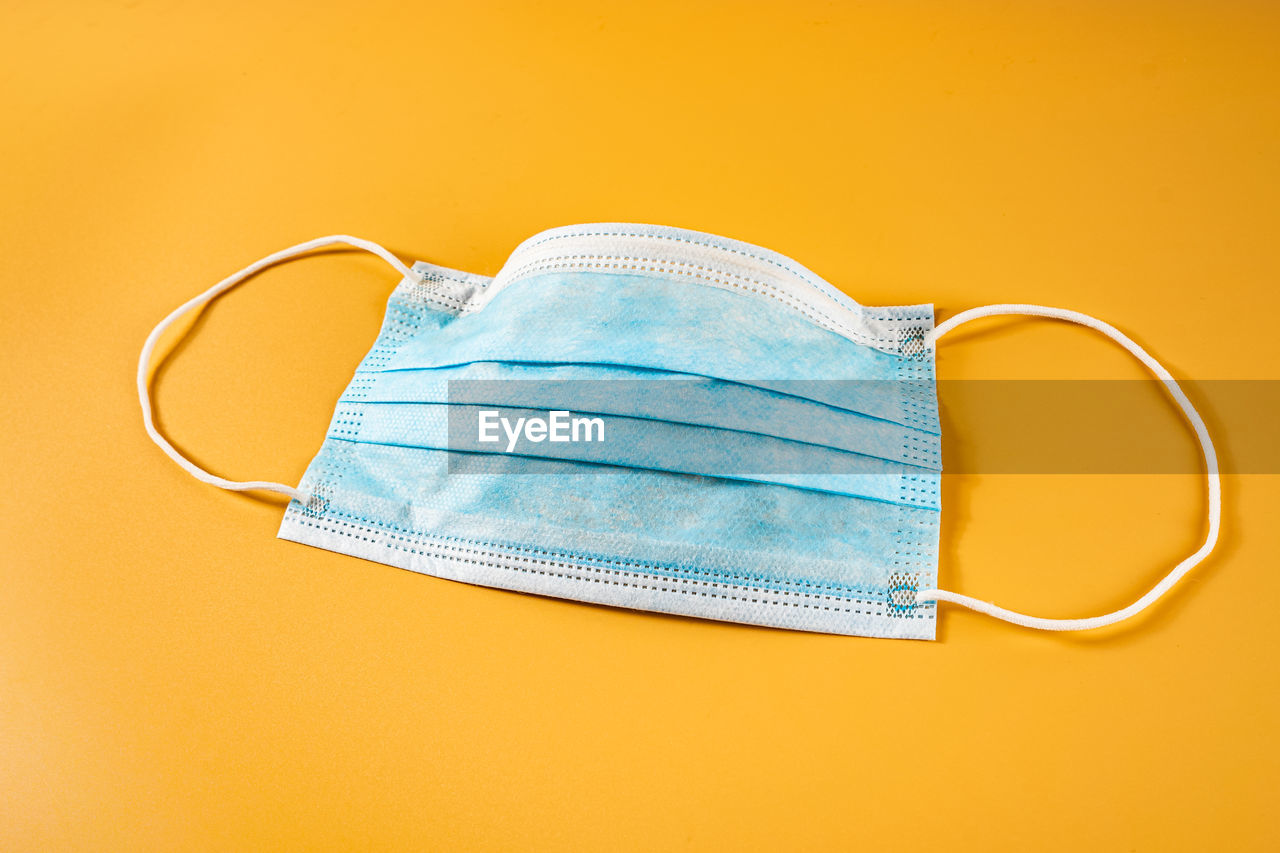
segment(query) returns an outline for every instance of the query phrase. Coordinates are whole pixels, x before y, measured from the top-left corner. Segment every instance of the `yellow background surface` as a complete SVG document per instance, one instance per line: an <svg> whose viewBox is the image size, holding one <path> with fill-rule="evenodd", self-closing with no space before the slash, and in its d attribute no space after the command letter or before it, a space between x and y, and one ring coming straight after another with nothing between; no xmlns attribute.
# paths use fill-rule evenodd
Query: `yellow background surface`
<svg viewBox="0 0 1280 853"><path fill-rule="evenodd" d="M169 310L250 261L306 238L344 232L380 241L402 256L492 275L519 241L549 226L594 221L660 222L744 239L793 256L865 304L936 303L940 318L989 301L1039 302L1085 310L1127 329L1182 377L1276 379L1280 267L1280 7L1273 3L776 3L282 4L8 3L0 14L0 477L0 847L10 850L268 849L646 850L650 849L1255 850L1278 848L1278 477L1227 477L1223 545L1168 599L1129 626L1073 636L1039 634L945 607L936 643L832 637L682 619L546 599L443 581L274 539L283 504L202 486L165 459L143 433L132 381L146 332ZM156 377L159 421L178 446L223 476L297 481L322 440L335 400L373 338L395 277L371 255L334 253L274 268L212 305ZM941 583L1040 616L1092 616L1133 600L1202 539L1204 482L1190 474L1159 476L970 476L945 478ZM1142 369L1109 341L1080 327L998 321L942 345L941 377L1141 378ZM1153 397L1161 437L1196 452L1174 408ZM953 410L944 422L949 447L984 442ZM1228 453L1237 423L1206 412Z"/></svg>

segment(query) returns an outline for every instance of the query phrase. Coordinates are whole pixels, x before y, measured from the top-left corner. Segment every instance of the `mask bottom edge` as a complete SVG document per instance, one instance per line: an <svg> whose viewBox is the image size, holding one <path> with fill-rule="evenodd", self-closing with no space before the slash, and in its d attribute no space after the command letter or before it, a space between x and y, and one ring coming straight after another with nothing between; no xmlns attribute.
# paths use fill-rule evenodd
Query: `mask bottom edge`
<svg viewBox="0 0 1280 853"><path fill-rule="evenodd" d="M932 640L936 638L936 607L930 605L901 614L868 603L825 596L709 584L701 580L661 577L585 564L547 563L499 553L463 556L447 554L424 537L420 543L371 525L309 517L291 504L281 523L278 538L439 578L493 588L631 609L758 626L852 636Z"/></svg>

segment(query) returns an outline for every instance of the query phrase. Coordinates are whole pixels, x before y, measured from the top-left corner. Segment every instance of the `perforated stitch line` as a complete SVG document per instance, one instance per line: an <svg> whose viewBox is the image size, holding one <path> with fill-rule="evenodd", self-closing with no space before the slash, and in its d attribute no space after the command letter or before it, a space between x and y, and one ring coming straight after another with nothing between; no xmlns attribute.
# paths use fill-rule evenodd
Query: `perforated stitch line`
<svg viewBox="0 0 1280 853"><path fill-rule="evenodd" d="M550 565L621 576L640 575L691 586L699 586L719 589L727 588L727 585L691 577L676 577L645 572L636 572L623 569L610 569L603 566L591 565L590 561L579 563L569 563L562 561L532 558L508 553L502 553L506 558L520 561L530 565ZM744 591L749 590L761 596L793 596L831 601L852 602L874 605L881 604L877 599L864 599L851 596L836 596L814 593L802 593L785 590L777 590L761 587L737 586ZM448 551L469 555L491 556L493 552L436 543L436 547Z"/></svg>
<svg viewBox="0 0 1280 853"><path fill-rule="evenodd" d="M415 306L405 303L396 296L402 292L398 287L388 301L388 305L382 328L373 346L367 354L340 398L328 434L340 436L349 440L357 438L360 433L365 408L351 404L365 399L376 379L368 374L386 367L400 346L417 334L421 327L422 316Z"/></svg>
<svg viewBox="0 0 1280 853"><path fill-rule="evenodd" d="M715 281L730 287L749 290L779 301L800 312L813 322L831 330L887 345L898 345L903 338L900 330L915 331L923 339L924 330L920 319L912 317L888 318L876 318L892 334L868 335L843 323L818 309L797 302L794 297L779 290L776 286L738 274L680 261L661 261L616 255L578 255L574 256L562 256L530 262L512 273L512 279L546 269L601 268L629 268L678 275L685 275L708 281ZM729 276L779 294L764 293L749 287L745 288L717 276ZM566 264L561 262L568 260L599 261L623 261L637 266L625 267L621 264L587 263ZM664 268L664 264L670 266L685 266L713 274L705 276L676 269Z"/></svg>
<svg viewBox="0 0 1280 853"><path fill-rule="evenodd" d="M441 301L454 311L459 312L467 309L469 305L468 301L458 296L449 294L437 288L433 288L421 283L416 283L406 289L404 295L416 301ZM440 284L451 283L464 288L472 284L464 278L450 276L435 270L421 270L420 273L424 280Z"/></svg>
<svg viewBox="0 0 1280 853"><path fill-rule="evenodd" d="M699 246L732 253L766 263L806 282L812 284L799 271L789 268L774 258L759 255L736 248L720 245L714 243L665 234L647 234L613 231L594 231L590 232L562 233L547 235L517 247L517 252L543 245L551 241L584 237L623 237L660 240L683 243L688 245Z"/></svg>
<svg viewBox="0 0 1280 853"><path fill-rule="evenodd" d="M340 404L337 408L330 429L330 436L340 438L347 441L354 441L360 435L365 408Z"/></svg>
<svg viewBox="0 0 1280 853"><path fill-rule="evenodd" d="M571 557L566 553L528 546L508 545L454 536L427 534L359 516L344 510L330 508L329 514L350 521L334 523L352 523L356 526L378 529L387 534L408 541L454 542L474 547L485 552L506 554L512 552L528 555L528 559L547 558L554 562L561 562ZM706 576L759 582L765 579L711 569L692 569L681 567L659 567L646 563L594 556L573 558L588 563L594 563L655 577L666 577L661 571L690 575L692 580L716 586L730 586L761 590L768 588L737 583L730 584L704 580L701 576ZM880 599L865 597L881 595L881 590L861 589L849 586L780 579L766 582L823 591L812 594L872 604L880 604ZM792 595L811 594L795 591ZM785 594L788 590L772 590Z"/></svg>
<svg viewBox="0 0 1280 853"><path fill-rule="evenodd" d="M298 520L300 524L351 538L358 538L371 544L418 555L452 562L483 566L504 571L516 571L580 582L608 583L613 585L655 591L750 602L797 607L835 612L843 612L882 617L886 616L883 611L865 611L854 608L819 605L735 596L724 593L711 593L630 582L578 576L541 569L534 569L460 557L381 542L333 527L332 523ZM626 573L596 567L555 564L564 568L613 574L620 577L626 577ZM682 582L680 579L666 579Z"/></svg>
<svg viewBox="0 0 1280 853"><path fill-rule="evenodd" d="M786 259L794 268L783 263L779 259L704 240L697 240L671 234L638 233L619 231L593 231L589 232L557 233L536 237L518 247L512 257L552 241L589 237L619 237L676 242L730 253L762 262L777 268L789 276L817 289L817 295L834 302L834 296L820 291L819 283L836 289L815 273L806 269L791 259ZM855 307L839 306L847 310L870 315L887 322L917 322L914 318L895 316L903 311L901 306L883 307L862 305L852 299ZM922 328L919 338L922 347L924 332Z"/></svg>
<svg viewBox="0 0 1280 853"><path fill-rule="evenodd" d="M432 290L416 285L410 288L398 287L389 300L383 327L369 352L358 367L355 376L341 399L364 400L375 379L364 375L381 370L387 366L401 345L416 335L421 329L422 316L418 311L423 302L438 303L437 297L452 299ZM446 311L456 315L461 310L454 306L436 304ZM437 279L451 281L465 285L466 281L456 278L447 278L441 275ZM460 305L465 304L457 300L451 300Z"/></svg>
<svg viewBox="0 0 1280 853"><path fill-rule="evenodd" d="M909 463L924 463L935 468L940 465L940 453L935 442L910 435L905 435L901 453L903 460Z"/></svg>
<svg viewBox="0 0 1280 853"><path fill-rule="evenodd" d="M815 596L878 605L879 599L864 596L877 596L878 592L850 587L779 579L768 582L795 587L839 593L832 596L822 592L804 593L787 590L774 590L749 584L729 584L703 578L698 575L754 581L764 580L712 569L688 569L678 566L665 567L661 570L656 566L639 562L592 556L579 557L583 564L599 564L603 566L617 566L618 570L664 578L663 572L690 575L689 581L721 587L738 587L795 596ZM522 555L522 560L562 562L571 555L549 549L493 543L482 540L422 533L363 517L340 510L330 510L330 514L346 519L355 526L368 526L410 542L417 539L429 540L434 543L454 542L477 548L482 553L500 553L511 556ZM348 524L346 520L334 524Z"/></svg>
<svg viewBox="0 0 1280 853"><path fill-rule="evenodd" d="M900 391L899 406L904 421L920 425L922 429L935 432L939 429L936 402L931 399L932 385L928 350L923 345L923 329L902 328L897 331L901 338L899 348L905 355L897 365L897 377L904 383L896 386Z"/></svg>
<svg viewBox="0 0 1280 853"><path fill-rule="evenodd" d="M662 262L645 259L617 256L585 256L569 256L530 263L512 273L513 279L544 271L570 271L578 269L605 269L638 270L690 277L753 293L777 301L801 314L815 324L860 343L883 349L896 344L896 338L889 336L867 334L835 319L823 312L805 305L772 285L736 274L684 262ZM732 282L729 278L739 279L742 283Z"/></svg>
<svg viewBox="0 0 1280 853"><path fill-rule="evenodd" d="M901 475L898 504L908 504L913 506L937 509L936 490L931 484L927 489L908 484L926 482L926 478L907 475ZM921 495L923 497L916 497L909 493Z"/></svg>
<svg viewBox="0 0 1280 853"><path fill-rule="evenodd" d="M913 561L913 557L902 549L903 540L907 537L907 518L899 512L899 522L894 538L898 545L893 556L893 568L888 577L889 608L892 615L900 618L913 616L916 604L913 593L909 598L903 597L896 603L893 598L895 581L903 588L910 587L910 583L902 580L911 576L909 568ZM918 576L915 585L915 591L919 588Z"/></svg>
<svg viewBox="0 0 1280 853"><path fill-rule="evenodd" d="M501 570L540 574L580 582L610 583L616 585L662 592L765 604L883 617L887 615L883 610L863 610L855 608L812 604L796 601L779 601L767 597L773 595L797 595L784 591L763 590L765 597L750 597L720 593L616 581L603 581L598 578L585 577L540 569L525 568L427 550L420 550L384 541L380 541L339 529L336 525L343 525L359 531L360 526L329 520L311 521L297 518L297 523L351 538L356 538L374 545L447 561L477 565ZM626 577L635 575L621 570L551 561L545 561L546 566ZM645 574L639 576L658 582L700 583L696 581ZM485 556L518 560L528 563L529 559L498 552L478 552ZM720 584L701 582L705 586L723 589ZM905 618L929 618L929 614L917 614ZM385 536L385 531L368 530L378 536ZM837 599L857 603L858 599ZM818 596L830 600L838 600L830 596ZM874 605L880 602L861 602ZM418 542L422 548L429 547Z"/></svg>
<svg viewBox="0 0 1280 853"><path fill-rule="evenodd" d="M358 401L363 400L367 397L373 386L375 380L373 376L357 372L340 399L340 402L344 400Z"/></svg>
<svg viewBox="0 0 1280 853"><path fill-rule="evenodd" d="M382 330L370 351L366 356L362 366L367 370L378 370L385 367L398 347L416 334L420 327L421 319L412 309L393 297L389 302Z"/></svg>

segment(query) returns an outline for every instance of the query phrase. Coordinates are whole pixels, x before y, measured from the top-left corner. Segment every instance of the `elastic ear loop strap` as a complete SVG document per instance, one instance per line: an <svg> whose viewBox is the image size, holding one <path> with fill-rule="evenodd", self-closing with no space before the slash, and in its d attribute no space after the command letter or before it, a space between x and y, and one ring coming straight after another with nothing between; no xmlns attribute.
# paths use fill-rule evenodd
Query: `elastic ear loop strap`
<svg viewBox="0 0 1280 853"><path fill-rule="evenodd" d="M382 246L372 242L345 235L333 235L301 243L268 256L227 277L209 289L180 306L163 319L149 334L140 354L137 377L137 389L146 431L156 445L186 472L200 481L225 489L236 491L258 490L279 492L293 499L302 499L296 488L280 483L268 481L239 481L227 480L201 468L181 454L157 429L153 420L153 410L150 394L148 369L154 348L163 332L181 317L202 306L244 279L273 264L321 248L337 244L344 244L373 253L385 261L404 277L420 281L420 277Z"/></svg>
<svg viewBox="0 0 1280 853"><path fill-rule="evenodd" d="M1219 536L1221 509L1221 490L1217 454L1203 420L1171 374L1141 347L1113 326L1082 313L1058 308L1021 304L998 304L964 311L937 326L926 338L926 345L932 347L940 337L960 325L979 318L998 315L1030 315L1064 320L1092 328L1112 338L1145 365L1163 384L1194 430L1204 457L1208 490L1208 530L1205 541L1196 551L1181 562L1143 596L1122 609L1098 617L1075 619L1047 619L1022 614L964 595L939 589L923 590L916 594L916 602L945 601L960 605L1012 623L1041 630L1068 631L1092 629L1116 623L1134 616L1159 599L1185 575L1213 551Z"/></svg>

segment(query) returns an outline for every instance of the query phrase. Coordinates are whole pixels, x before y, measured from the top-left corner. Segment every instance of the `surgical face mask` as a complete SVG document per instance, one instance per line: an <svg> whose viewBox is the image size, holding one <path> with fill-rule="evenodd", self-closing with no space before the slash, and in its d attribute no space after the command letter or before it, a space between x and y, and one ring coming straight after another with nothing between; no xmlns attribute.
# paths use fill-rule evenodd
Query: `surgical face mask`
<svg viewBox="0 0 1280 853"><path fill-rule="evenodd" d="M1220 490L1215 450L1200 417L1167 370L1116 328L1077 312L1031 305L997 305L963 312L934 328L932 306L872 307L860 305L799 264L779 254L745 243L682 229L628 224L595 224L552 229L522 243L494 278L418 262L410 269L379 245L343 235L318 239L278 252L239 271L170 313L147 337L136 379L145 426L152 439L190 475L223 489L276 491L289 497L279 537L443 578L567 599L767 626L854 635L933 639L939 601L956 603L1029 628L1083 630L1125 620L1154 602L1213 549L1219 532ZM1160 379L1199 437L1208 472L1208 535L1202 546L1136 602L1114 613L1086 619L1039 619L937 587L941 459L934 361L937 340L962 323L996 314L1038 315L1087 325L1120 343ZM354 246L381 256L403 278L390 298L382 330L339 401L326 438L299 485L223 479L186 460L156 429L149 397L149 363L159 337L173 322L270 264L336 243Z"/></svg>

